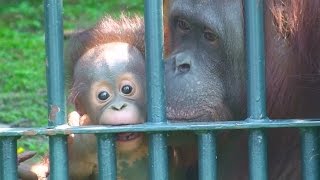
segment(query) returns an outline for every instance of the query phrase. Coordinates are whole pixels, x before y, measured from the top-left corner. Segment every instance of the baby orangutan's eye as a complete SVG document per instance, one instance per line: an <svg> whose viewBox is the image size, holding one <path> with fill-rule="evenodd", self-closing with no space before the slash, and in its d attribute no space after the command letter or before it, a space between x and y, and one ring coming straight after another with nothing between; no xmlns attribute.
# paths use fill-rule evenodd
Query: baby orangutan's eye
<svg viewBox="0 0 320 180"><path fill-rule="evenodd" d="M131 93L132 93L133 88L131 88L133 87L129 85L125 85L121 88L121 92L124 94L129 95Z"/></svg>
<svg viewBox="0 0 320 180"><path fill-rule="evenodd" d="M98 94L98 99L103 101L107 100L110 96L108 92L107 91L103 91Z"/></svg>

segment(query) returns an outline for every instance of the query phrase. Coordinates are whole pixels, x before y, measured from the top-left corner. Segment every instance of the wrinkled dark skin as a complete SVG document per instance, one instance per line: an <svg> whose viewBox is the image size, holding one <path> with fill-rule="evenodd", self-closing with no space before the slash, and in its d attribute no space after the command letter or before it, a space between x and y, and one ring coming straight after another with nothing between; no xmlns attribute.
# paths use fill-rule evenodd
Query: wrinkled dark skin
<svg viewBox="0 0 320 180"><path fill-rule="evenodd" d="M246 89L247 73L245 56L244 33L243 5L241 0L231 0L227 1L219 0L196 1L190 0L170 0L168 7L168 22L170 29L170 54L165 64L165 70L167 110L167 115L170 120L183 121L209 121L240 120L246 118ZM266 36L267 94L267 109L269 118L307 118L320 116L318 111L320 95L315 89L319 89L320 85L318 76L320 49L316 44L320 41L319 22L315 17L319 17L319 3L312 1L302 3L298 1L292 1L292 7L285 1L284 5L276 6L267 0L265 29ZM275 129L266 131L268 142L268 178L273 180L284 179L301 179L300 143L298 130L292 129ZM242 131L224 132L219 134L217 154L218 166L218 179L225 180L245 180L249 178L248 165L247 131ZM295 26L284 29L282 25L291 26L282 22L280 18L276 17L278 9L286 7L284 14L288 16L289 21L291 17L297 17L299 28ZM301 15L296 16L295 12L303 12L306 16Z"/></svg>
<svg viewBox="0 0 320 180"><path fill-rule="evenodd" d="M222 3L217 7L210 1L204 1L195 5L194 1L174 1L170 6L169 23L171 39L171 55L165 65L166 75L167 107L167 115L169 119L195 119L200 120L215 119L224 120L233 117L243 117L244 108L238 109L245 103L244 98L237 98L245 95L245 68L243 46L243 31L240 27L244 24L239 20L240 12L240 3ZM222 11L234 12L222 17L221 21L226 21L230 22L226 26L216 19L219 14L223 13ZM205 8L207 14L200 10ZM230 39L225 39L226 33ZM228 54L231 49L234 53ZM208 26L203 25L204 20ZM233 39L237 39L237 41L230 41ZM225 6L226 8L222 8L219 6Z"/></svg>

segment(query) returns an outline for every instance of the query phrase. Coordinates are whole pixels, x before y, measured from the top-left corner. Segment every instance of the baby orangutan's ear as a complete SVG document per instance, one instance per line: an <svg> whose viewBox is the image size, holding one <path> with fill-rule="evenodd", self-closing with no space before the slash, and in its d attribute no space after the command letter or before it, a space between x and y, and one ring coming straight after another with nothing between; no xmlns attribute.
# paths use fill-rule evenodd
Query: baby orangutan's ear
<svg viewBox="0 0 320 180"><path fill-rule="evenodd" d="M74 102L76 110L80 116L81 116L85 114L85 110L84 109L81 105L80 100L77 98L79 97L75 98Z"/></svg>

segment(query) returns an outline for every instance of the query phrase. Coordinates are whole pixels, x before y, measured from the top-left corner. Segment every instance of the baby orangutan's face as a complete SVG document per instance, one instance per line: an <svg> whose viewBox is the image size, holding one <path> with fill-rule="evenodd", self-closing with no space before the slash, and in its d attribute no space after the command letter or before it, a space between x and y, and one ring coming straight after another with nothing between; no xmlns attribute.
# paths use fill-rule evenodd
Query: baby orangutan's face
<svg viewBox="0 0 320 180"><path fill-rule="evenodd" d="M145 85L145 68L143 55L134 47L128 44L127 43L111 43L105 44L92 48L84 54L76 64L74 73L75 81L73 89L77 91L76 104L77 111L82 115L86 114L89 120L86 120L84 124L105 125L120 125L137 124L145 122L146 116ZM143 137L141 133L118 133L116 136L117 143L120 150L130 151L140 146L141 142L143 141Z"/></svg>

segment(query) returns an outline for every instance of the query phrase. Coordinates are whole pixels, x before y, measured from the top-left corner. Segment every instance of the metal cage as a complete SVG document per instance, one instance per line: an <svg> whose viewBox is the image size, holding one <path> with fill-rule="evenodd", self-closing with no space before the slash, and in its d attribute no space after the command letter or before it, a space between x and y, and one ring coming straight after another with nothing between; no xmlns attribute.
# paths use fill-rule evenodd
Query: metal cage
<svg viewBox="0 0 320 180"><path fill-rule="evenodd" d="M216 165L216 143L215 131L226 129L249 129L249 160L250 180L268 180L267 169L266 137L262 129L286 127L297 128L301 129L302 151L302 177L306 180L319 180L319 140L317 136L317 129L320 125L320 121L316 119L301 120L297 119L274 121L267 118L266 113L265 80L264 29L263 0L244 0L246 28L246 39L248 70L248 118L243 121L238 120L223 122L191 123L174 123L167 122L165 114L165 97L163 72L163 57L162 0L145 0L146 49L146 54L148 109L147 123L138 125L112 126L97 126L75 127L64 126L66 115L64 88L63 55L62 0L45 0L44 5L45 10L46 28L47 73L48 91L49 123L48 128L0 128L0 180L17 180L17 139L22 136L49 135L50 159L50 179L55 180L68 180L68 159L66 143L67 135L73 133L93 133L97 135L98 149L99 179L108 180L116 179L116 169L115 148L113 138L113 133L124 132L147 132L149 137L149 171L151 180L168 180L168 166L166 133L170 131L190 131L197 132L199 147L199 180L213 180L217 178Z"/></svg>

